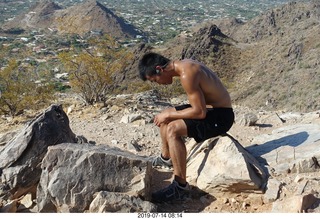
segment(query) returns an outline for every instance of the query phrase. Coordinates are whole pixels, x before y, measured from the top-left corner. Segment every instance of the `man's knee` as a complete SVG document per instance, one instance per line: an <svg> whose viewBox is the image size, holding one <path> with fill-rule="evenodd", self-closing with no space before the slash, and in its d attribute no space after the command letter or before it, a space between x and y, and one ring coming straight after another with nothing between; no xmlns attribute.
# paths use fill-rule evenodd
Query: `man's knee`
<svg viewBox="0 0 320 219"><path fill-rule="evenodd" d="M168 138L177 137L177 127L176 123L172 122L170 122L167 126L167 131L166 129L167 136Z"/></svg>
<svg viewBox="0 0 320 219"><path fill-rule="evenodd" d="M184 131L183 128L184 128L177 119L176 121L173 121L168 124L167 125L167 131L166 129L167 137L169 138L173 138L180 137L184 135Z"/></svg>

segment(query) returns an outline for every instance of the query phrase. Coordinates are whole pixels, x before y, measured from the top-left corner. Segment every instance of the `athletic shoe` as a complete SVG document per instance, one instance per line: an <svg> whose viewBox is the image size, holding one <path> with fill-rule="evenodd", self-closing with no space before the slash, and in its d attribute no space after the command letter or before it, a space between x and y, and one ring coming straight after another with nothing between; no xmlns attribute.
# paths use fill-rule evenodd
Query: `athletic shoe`
<svg viewBox="0 0 320 219"><path fill-rule="evenodd" d="M185 199L189 197L190 187L188 183L187 183L186 187L181 187L174 179L173 182L167 187L156 192L152 193L152 201L155 202L159 203L163 202L167 202L182 201L187 200Z"/></svg>
<svg viewBox="0 0 320 219"><path fill-rule="evenodd" d="M167 160L165 160L160 156L162 155L158 156L155 158L154 159L152 162L152 166L154 167L167 169L171 169L173 167L171 159Z"/></svg>

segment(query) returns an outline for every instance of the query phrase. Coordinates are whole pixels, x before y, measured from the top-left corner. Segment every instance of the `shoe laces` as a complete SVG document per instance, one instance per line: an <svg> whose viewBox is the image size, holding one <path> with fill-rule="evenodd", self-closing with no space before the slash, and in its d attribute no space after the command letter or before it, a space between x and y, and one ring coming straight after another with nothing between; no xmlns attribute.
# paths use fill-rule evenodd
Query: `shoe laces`
<svg viewBox="0 0 320 219"><path fill-rule="evenodd" d="M179 182L173 181L169 186L163 189L163 192L166 193L168 192L173 193L176 195L177 194L179 198L181 196L180 191L180 190L184 190L184 188L180 187L178 183Z"/></svg>

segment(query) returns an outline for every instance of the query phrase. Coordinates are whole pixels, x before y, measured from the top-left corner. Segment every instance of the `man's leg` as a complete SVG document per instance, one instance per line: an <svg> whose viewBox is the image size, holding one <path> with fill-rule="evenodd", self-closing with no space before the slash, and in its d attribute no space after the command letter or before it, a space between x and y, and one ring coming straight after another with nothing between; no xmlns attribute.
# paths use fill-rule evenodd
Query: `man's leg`
<svg viewBox="0 0 320 219"><path fill-rule="evenodd" d="M162 124L160 127L160 134L162 143L161 154L164 159L168 159L171 158L169 150L168 142L167 137L167 124ZM169 109L165 109L164 111L175 111L175 108L167 108Z"/></svg>
<svg viewBox="0 0 320 219"><path fill-rule="evenodd" d="M161 154L162 158L167 159L171 158L170 155L168 143L167 138L167 124L162 124L160 127L160 133L162 144L161 150Z"/></svg>
<svg viewBox="0 0 320 219"><path fill-rule="evenodd" d="M181 137L183 136L187 136L187 127L184 121L182 120L177 120L170 122L167 126L167 130L166 137L168 142L169 150L173 166L174 173L173 171L173 173L176 181L181 184L186 184L186 157L187 153L186 151L186 147Z"/></svg>
<svg viewBox="0 0 320 219"><path fill-rule="evenodd" d="M190 192L190 188L186 180L186 148L184 143L181 137L187 135L187 128L185 122L182 120L176 120L169 123L163 131L166 130L165 134L170 155L173 166L174 179L169 186L157 191L152 194L152 200L155 202L165 202L178 200L185 200L189 196Z"/></svg>

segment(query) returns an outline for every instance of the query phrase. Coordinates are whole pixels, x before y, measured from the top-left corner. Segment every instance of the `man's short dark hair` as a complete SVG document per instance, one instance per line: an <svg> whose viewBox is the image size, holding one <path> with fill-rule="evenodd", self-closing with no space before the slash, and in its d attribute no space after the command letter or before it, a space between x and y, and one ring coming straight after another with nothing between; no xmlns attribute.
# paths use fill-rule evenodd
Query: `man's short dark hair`
<svg viewBox="0 0 320 219"><path fill-rule="evenodd" d="M149 76L156 75L156 66L165 66L170 60L167 58L159 54L152 52L148 52L150 53L147 53L140 59L138 67L139 69L139 75L141 79L145 81L147 80L146 76Z"/></svg>

